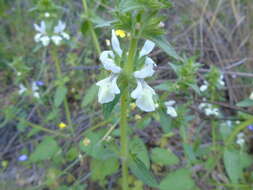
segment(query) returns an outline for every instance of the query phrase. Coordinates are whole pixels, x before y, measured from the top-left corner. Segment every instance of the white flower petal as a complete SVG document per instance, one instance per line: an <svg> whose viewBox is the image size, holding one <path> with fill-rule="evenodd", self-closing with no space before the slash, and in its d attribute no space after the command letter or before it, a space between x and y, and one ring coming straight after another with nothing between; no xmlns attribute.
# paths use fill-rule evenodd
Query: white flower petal
<svg viewBox="0 0 253 190"><path fill-rule="evenodd" d="M34 24L34 26L35 30L41 33L45 33L46 31L46 25L44 21L41 21L40 25Z"/></svg>
<svg viewBox="0 0 253 190"><path fill-rule="evenodd" d="M172 117L174 118L178 116L176 111L174 107L170 106L167 107L167 112L166 113Z"/></svg>
<svg viewBox="0 0 253 190"><path fill-rule="evenodd" d="M249 97L249 99L253 100L253 93L252 91Z"/></svg>
<svg viewBox="0 0 253 190"><path fill-rule="evenodd" d="M32 85L32 91L34 92L38 90L39 90L39 88L36 83L37 82L33 82Z"/></svg>
<svg viewBox="0 0 253 190"><path fill-rule="evenodd" d="M41 43L42 41L43 46L48 46L50 42L50 38L47 36L42 36L40 39Z"/></svg>
<svg viewBox="0 0 253 190"><path fill-rule="evenodd" d="M26 90L27 92L27 88L22 84L20 84L19 87L19 92L18 90L19 95L23 94Z"/></svg>
<svg viewBox="0 0 253 190"><path fill-rule="evenodd" d="M112 30L112 33L111 42L113 50L120 56L122 55L122 50L120 46L119 40L116 35L114 30Z"/></svg>
<svg viewBox="0 0 253 190"><path fill-rule="evenodd" d="M136 99L136 105L142 110L147 112L151 112L155 110L156 106L154 102L153 97L155 94L154 90L143 80L137 80L137 88L131 93L131 97L135 99Z"/></svg>
<svg viewBox="0 0 253 190"><path fill-rule="evenodd" d="M142 69L134 72L135 79L136 78L138 78L143 79L147 77L151 77L154 73L155 72L154 70L154 66L156 66L156 65L152 59L148 57L147 58L146 56L145 63Z"/></svg>
<svg viewBox="0 0 253 190"><path fill-rule="evenodd" d="M36 98L40 98L40 94L37 92L33 92L33 96Z"/></svg>
<svg viewBox="0 0 253 190"><path fill-rule="evenodd" d="M112 51L103 51L100 56L100 60L102 63L105 69L114 73L120 73L122 69L118 66L115 63L113 59L114 57L114 55Z"/></svg>
<svg viewBox="0 0 253 190"><path fill-rule="evenodd" d="M37 33L34 37L34 41L38 43L39 42L42 35L42 33Z"/></svg>
<svg viewBox="0 0 253 190"><path fill-rule="evenodd" d="M56 46L60 45L61 41L62 41L62 37L57 35L52 36L51 38L55 45L58 45Z"/></svg>
<svg viewBox="0 0 253 190"><path fill-rule="evenodd" d="M70 38L69 34L68 34L64 32L61 33L61 34L63 37L64 38L67 40L71 39Z"/></svg>
<svg viewBox="0 0 253 190"><path fill-rule="evenodd" d="M60 20L59 22L58 20L58 24L54 27L54 33L60 34L59 33L63 32L66 26L66 24Z"/></svg>
<svg viewBox="0 0 253 190"><path fill-rule="evenodd" d="M118 75L112 75L96 83L97 86L99 86L98 99L99 103L101 103L102 104L111 102L115 98L115 94L119 94L120 93L120 89L118 87L116 82L117 82Z"/></svg>
<svg viewBox="0 0 253 190"><path fill-rule="evenodd" d="M168 107L173 105L177 102L173 100L169 100L171 101L167 101L164 103L166 107Z"/></svg>
<svg viewBox="0 0 253 190"><path fill-rule="evenodd" d="M132 91L131 96L132 98L136 99L140 96L141 96L143 90L142 85L140 80L137 80L137 88L136 86L135 90Z"/></svg>
<svg viewBox="0 0 253 190"><path fill-rule="evenodd" d="M155 46L155 43L151 42L153 41L147 40L144 44L144 45L140 52L139 57L140 57L144 56L148 54L152 51Z"/></svg>
<svg viewBox="0 0 253 190"><path fill-rule="evenodd" d="M200 91L203 92L207 90L208 89L208 85L205 84L200 86Z"/></svg>

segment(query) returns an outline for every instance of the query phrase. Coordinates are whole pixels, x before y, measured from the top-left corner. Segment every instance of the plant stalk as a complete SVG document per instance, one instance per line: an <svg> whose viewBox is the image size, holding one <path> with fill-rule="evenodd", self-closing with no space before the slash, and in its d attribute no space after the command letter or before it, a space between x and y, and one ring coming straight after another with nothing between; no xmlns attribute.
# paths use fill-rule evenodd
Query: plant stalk
<svg viewBox="0 0 253 190"><path fill-rule="evenodd" d="M72 134L73 136L74 134L73 124L71 119L71 115L68 102L66 96L64 99L64 108L66 116L67 122L70 127ZM57 51L55 48L53 51L53 55L52 55L54 60L56 71L58 81L59 80L61 80L63 78L60 64L57 53Z"/></svg>
<svg viewBox="0 0 253 190"><path fill-rule="evenodd" d="M137 39L133 38L132 38L130 43L129 54L124 69L127 78L125 78L123 82L125 87L126 87L123 91L121 97L121 103L120 124L120 137L121 149L122 169L122 189L124 190L128 190L128 124L127 120L128 114L128 103L129 97L128 80L133 71L133 67L136 49L137 47Z"/></svg>
<svg viewBox="0 0 253 190"><path fill-rule="evenodd" d="M101 50L100 45L98 41L98 39L94 29L93 24L89 21L88 20L89 24L89 28L92 38L95 48L99 56L100 53L101 55ZM86 17L89 18L90 16L89 10L87 4L86 0L82 0L83 6L85 13Z"/></svg>

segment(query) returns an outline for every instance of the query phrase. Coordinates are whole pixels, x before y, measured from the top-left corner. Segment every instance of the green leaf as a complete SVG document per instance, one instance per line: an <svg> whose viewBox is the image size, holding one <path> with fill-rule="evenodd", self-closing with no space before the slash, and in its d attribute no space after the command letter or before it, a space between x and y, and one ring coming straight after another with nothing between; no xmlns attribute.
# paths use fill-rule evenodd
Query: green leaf
<svg viewBox="0 0 253 190"><path fill-rule="evenodd" d="M95 84L93 85L87 90L83 99L82 102L81 106L84 107L92 103L97 96L98 92L98 88Z"/></svg>
<svg viewBox="0 0 253 190"><path fill-rule="evenodd" d="M157 36L155 37L151 37L151 40L158 46L163 50L170 56L177 60L182 60L182 59L177 53L171 45L166 39L164 36Z"/></svg>
<svg viewBox="0 0 253 190"><path fill-rule="evenodd" d="M64 86L59 86L58 88L57 86L56 92L54 98L54 104L57 108L58 107L61 105L65 98L67 93L67 88Z"/></svg>
<svg viewBox="0 0 253 190"><path fill-rule="evenodd" d="M103 112L105 119L108 119L110 116L113 110L114 106L118 103L120 98L120 94L118 95L116 95L113 101L105 104L103 104Z"/></svg>
<svg viewBox="0 0 253 190"><path fill-rule="evenodd" d="M147 168L151 167L150 166L150 162L147 149L145 145L141 139L137 137L135 137L131 139L129 147L131 154L135 155L142 163L144 163Z"/></svg>
<svg viewBox="0 0 253 190"><path fill-rule="evenodd" d="M178 157L173 154L169 149L158 148L154 148L153 150L152 148L151 157L152 161L158 164L163 165L174 165L179 163L179 161Z"/></svg>
<svg viewBox="0 0 253 190"><path fill-rule="evenodd" d="M49 136L44 137L44 138L40 144L38 144L34 152L31 154L30 159L33 162L41 161L46 160L48 160L52 158L55 154L56 153L60 150L60 148L57 143L54 139L54 138L50 136Z"/></svg>
<svg viewBox="0 0 253 190"><path fill-rule="evenodd" d="M253 100L249 99L246 99L242 101L238 103L237 102L237 106L242 107L249 107L253 106Z"/></svg>
<svg viewBox="0 0 253 190"><path fill-rule="evenodd" d="M236 150L230 150L226 149L224 152L224 154L223 158L226 171L232 183L237 184L242 175L242 168L240 162L240 152Z"/></svg>
<svg viewBox="0 0 253 190"><path fill-rule="evenodd" d="M145 165L141 160L134 156L133 155L131 160L130 158L129 166L132 173L145 184L150 186L151 187L158 187L158 184L155 178L151 172L149 171Z"/></svg>
<svg viewBox="0 0 253 190"><path fill-rule="evenodd" d="M169 190L167 189L176 190L195 190L195 184L192 178L191 179L191 174L189 170L187 169L180 169L178 170L170 173L161 181L160 185L160 189L163 190Z"/></svg>
<svg viewBox="0 0 253 190"><path fill-rule="evenodd" d="M159 113L160 119L160 124L164 133L170 133L171 131L171 121L170 117L166 114L164 112L160 111Z"/></svg>
<svg viewBox="0 0 253 190"><path fill-rule="evenodd" d="M90 156L96 159L105 160L111 157L115 157L116 156L114 152L104 145L102 141L101 143L101 140L105 134L107 132L104 130L101 131L91 132L86 135L85 138L87 138L90 140L90 144L85 146L83 143L83 138L80 142L80 149Z"/></svg>
<svg viewBox="0 0 253 190"><path fill-rule="evenodd" d="M91 162L91 172L92 170L91 178L94 180L102 180L107 176L111 175L117 172L119 167L119 163L117 159L115 158L109 158L111 159L104 160L100 160L92 159Z"/></svg>

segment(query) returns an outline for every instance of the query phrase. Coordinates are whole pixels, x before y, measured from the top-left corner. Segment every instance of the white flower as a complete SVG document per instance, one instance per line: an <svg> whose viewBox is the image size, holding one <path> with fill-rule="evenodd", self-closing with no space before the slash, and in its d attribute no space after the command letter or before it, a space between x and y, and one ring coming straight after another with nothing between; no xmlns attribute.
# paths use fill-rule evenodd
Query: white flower
<svg viewBox="0 0 253 190"><path fill-rule="evenodd" d="M200 91L203 92L207 90L209 85L207 81L204 81L204 84L200 86Z"/></svg>
<svg viewBox="0 0 253 190"><path fill-rule="evenodd" d="M243 146L245 142L244 135L244 133L240 132L242 133L237 134L237 138L236 143L241 146Z"/></svg>
<svg viewBox="0 0 253 190"><path fill-rule="evenodd" d="M155 45L152 41L148 40L144 43L144 45L140 52L139 57L145 56L149 54L153 49Z"/></svg>
<svg viewBox="0 0 253 190"><path fill-rule="evenodd" d="M154 68L156 65L152 59L148 57L146 57L144 67L143 65L142 69L134 72L134 77L139 79L143 79L149 77L151 77L154 73L154 71L155 73Z"/></svg>
<svg viewBox="0 0 253 190"><path fill-rule="evenodd" d="M111 39L112 49L120 56L121 56L123 51L122 50L120 46L119 40L116 35L114 30L112 30L112 35Z"/></svg>
<svg viewBox="0 0 253 190"><path fill-rule="evenodd" d="M56 45L58 46L58 44L59 46L62 40L62 37L61 36L53 35L51 38L52 40L55 44Z"/></svg>
<svg viewBox="0 0 253 190"><path fill-rule="evenodd" d="M34 27L37 32L38 32L35 36L34 38L35 42L38 42L36 43L40 42L44 45L42 46L48 46L50 42L50 39L48 35L47 34L46 29L46 25L44 21L41 21L40 25L34 24Z"/></svg>
<svg viewBox="0 0 253 190"><path fill-rule="evenodd" d="M19 87L19 92L18 90L19 95L23 94L26 90L27 92L27 88L22 84L20 84Z"/></svg>
<svg viewBox="0 0 253 190"><path fill-rule="evenodd" d="M44 14L46 18L50 17L50 13L47 12Z"/></svg>
<svg viewBox="0 0 253 190"><path fill-rule="evenodd" d="M35 98L40 98L40 96L39 91L38 93L39 88L36 83L37 82L33 82L32 85L32 93Z"/></svg>
<svg viewBox="0 0 253 190"><path fill-rule="evenodd" d="M176 111L174 107L173 106L176 102L173 100L165 102L165 106L167 107L167 112L165 112L169 115L174 118L178 116Z"/></svg>
<svg viewBox="0 0 253 190"><path fill-rule="evenodd" d="M252 91L249 97L249 99L253 100L253 93Z"/></svg>
<svg viewBox="0 0 253 190"><path fill-rule="evenodd" d="M219 85L224 86L225 86L224 77L223 75L220 75L220 77L218 81Z"/></svg>
<svg viewBox="0 0 253 190"><path fill-rule="evenodd" d="M122 69L118 66L115 64L114 57L115 57L113 52L111 51L103 51L100 56L100 60L102 63L105 69L114 73L120 73Z"/></svg>
<svg viewBox="0 0 253 190"><path fill-rule="evenodd" d="M156 93L155 92L143 79L137 79L137 86L135 90L131 93L131 97L135 99L136 99L136 105L142 110L147 112L151 112L155 110L156 106L154 102L153 97Z"/></svg>
<svg viewBox="0 0 253 190"><path fill-rule="evenodd" d="M199 109L203 110L201 109L203 109L206 115L208 116L215 115L213 116L218 116L219 114L219 109L218 108L214 108L211 104L206 103L202 103L199 105Z"/></svg>
<svg viewBox="0 0 253 190"><path fill-rule="evenodd" d="M58 20L58 24L54 27L54 34L51 38L52 40L55 44L56 45L60 45L60 43L63 39L63 38L67 40L71 39L70 38L69 34L68 34L65 32L64 31L66 27L66 24L60 20L59 22Z"/></svg>
<svg viewBox="0 0 253 190"><path fill-rule="evenodd" d="M102 104L111 102L115 98L115 94L119 94L120 93L120 89L118 87L116 82L117 82L118 75L116 74L111 74L110 76L96 83L97 86L99 86L98 99L99 103L101 103Z"/></svg>

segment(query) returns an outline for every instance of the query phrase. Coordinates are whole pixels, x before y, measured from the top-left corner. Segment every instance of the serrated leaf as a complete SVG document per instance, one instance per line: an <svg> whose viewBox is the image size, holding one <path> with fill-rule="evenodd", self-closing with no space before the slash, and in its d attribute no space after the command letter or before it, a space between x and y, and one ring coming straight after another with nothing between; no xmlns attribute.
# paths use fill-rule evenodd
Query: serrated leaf
<svg viewBox="0 0 253 190"><path fill-rule="evenodd" d="M135 155L138 159L144 163L147 168L151 167L150 166L150 162L147 149L145 145L141 139L137 137L135 137L131 139L129 147L131 153Z"/></svg>
<svg viewBox="0 0 253 190"><path fill-rule="evenodd" d="M161 148L154 148L153 150L152 148L151 157L152 161L158 164L163 165L174 165L179 163L179 160L177 156L176 156L169 150Z"/></svg>
<svg viewBox="0 0 253 190"><path fill-rule="evenodd" d="M151 187L158 187L158 184L155 178L152 173L148 170L144 163L137 158L138 157L132 156L131 160L130 158L129 166L132 173L140 180L145 184L150 186Z"/></svg>
<svg viewBox="0 0 253 190"><path fill-rule="evenodd" d="M45 160L51 159L55 154L56 153L60 150L60 148L57 143L54 139L54 138L50 136L46 136L42 141L42 142L38 144L34 152L31 154L30 159L33 163L34 162Z"/></svg>
<svg viewBox="0 0 253 190"><path fill-rule="evenodd" d="M67 88L64 86L60 86L58 87L57 87L54 98L54 104L57 108L58 107L61 105L65 98L67 93Z"/></svg>
<svg viewBox="0 0 253 190"><path fill-rule="evenodd" d="M191 179L191 174L189 170L187 169L180 169L174 172L171 172L161 181L160 185L160 189L163 190L169 190L167 189L176 190L195 190L195 184L192 178Z"/></svg>
<svg viewBox="0 0 253 190"><path fill-rule="evenodd" d="M119 163L117 159L115 158L109 158L111 159L104 160L100 160L92 159L91 162L91 172L92 170L91 178L94 180L102 180L107 176L112 175L112 174L117 172L119 167Z"/></svg>
<svg viewBox="0 0 253 190"><path fill-rule="evenodd" d="M98 92L98 88L95 84L93 85L87 90L83 99L82 102L81 106L84 107L92 103L97 96Z"/></svg>
<svg viewBox="0 0 253 190"><path fill-rule="evenodd" d="M170 133L171 131L171 119L168 115L161 111L159 112L160 120L160 124L164 133Z"/></svg>
<svg viewBox="0 0 253 190"><path fill-rule="evenodd" d="M154 36L156 37L151 37L151 40L158 46L163 50L170 56L177 60L182 60L181 58L174 49L171 45L166 39L164 36Z"/></svg>

